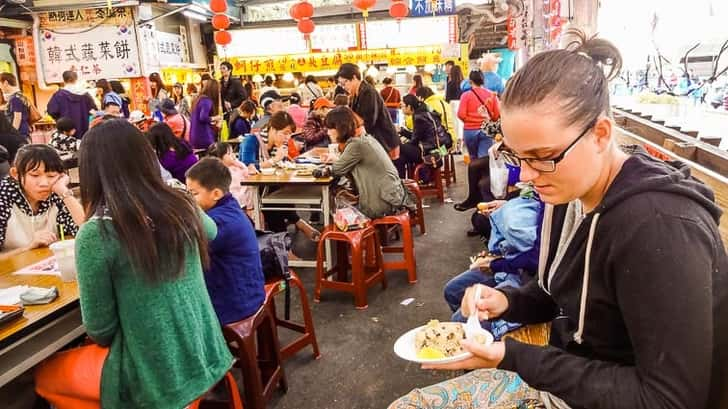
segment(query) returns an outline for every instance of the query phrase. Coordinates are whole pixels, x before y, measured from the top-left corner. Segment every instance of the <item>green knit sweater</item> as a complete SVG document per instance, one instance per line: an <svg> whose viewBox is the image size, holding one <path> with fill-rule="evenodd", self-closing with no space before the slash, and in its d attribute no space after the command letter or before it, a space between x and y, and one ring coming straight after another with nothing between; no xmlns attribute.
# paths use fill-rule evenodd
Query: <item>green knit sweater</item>
<svg viewBox="0 0 728 409"><path fill-rule="evenodd" d="M206 288L198 251L191 246L187 253L184 277L152 286L134 272L115 235L102 236L100 226L107 222L106 231L114 232L108 218L93 218L82 226L76 238L76 258L82 315L88 335L98 344L111 347L104 364L101 382L101 405L103 409L133 408L181 409L210 389L231 368L233 360L224 339ZM211 240L217 232L214 222L202 213L204 228Z"/></svg>

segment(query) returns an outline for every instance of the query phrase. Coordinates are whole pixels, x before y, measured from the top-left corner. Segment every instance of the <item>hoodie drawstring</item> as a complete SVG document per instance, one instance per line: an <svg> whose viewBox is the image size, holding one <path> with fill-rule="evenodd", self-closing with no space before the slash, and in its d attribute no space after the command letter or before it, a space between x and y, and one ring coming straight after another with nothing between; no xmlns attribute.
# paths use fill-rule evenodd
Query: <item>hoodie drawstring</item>
<svg viewBox="0 0 728 409"><path fill-rule="evenodd" d="M588 293L588 288L590 273L590 262L592 246L597 225L600 217L600 213L596 213L593 218L590 227L586 250L582 290L580 304L578 328L574 336L575 343L581 344L583 341L582 335L583 335L585 321L586 305Z"/></svg>

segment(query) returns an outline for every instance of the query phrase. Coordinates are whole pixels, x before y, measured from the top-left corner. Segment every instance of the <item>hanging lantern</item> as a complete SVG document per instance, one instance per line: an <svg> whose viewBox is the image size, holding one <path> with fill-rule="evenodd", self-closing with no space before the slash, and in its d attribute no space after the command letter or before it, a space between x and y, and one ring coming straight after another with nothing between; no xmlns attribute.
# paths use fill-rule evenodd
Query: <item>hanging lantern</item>
<svg viewBox="0 0 728 409"><path fill-rule="evenodd" d="M314 31L315 27L314 23L311 19L307 18L303 18L298 22L297 27L299 31L300 32L304 34L304 39L308 39L310 34Z"/></svg>
<svg viewBox="0 0 728 409"><path fill-rule="evenodd" d="M227 11L227 4L226 0L211 0L210 3L210 10L214 13L223 13Z"/></svg>
<svg viewBox="0 0 728 409"><path fill-rule="evenodd" d="M302 1L295 4L290 8L289 13L294 20L299 21L305 18L309 18L313 17L314 12L314 8L312 4L306 1Z"/></svg>
<svg viewBox="0 0 728 409"><path fill-rule="evenodd" d="M230 32L223 30L215 32L215 33L214 37L215 43L221 46L225 46L231 43L232 39Z"/></svg>
<svg viewBox="0 0 728 409"><path fill-rule="evenodd" d="M404 18L408 16L409 12L409 8L405 2L401 0L394 0L390 6L389 11L390 16L394 18L399 22Z"/></svg>
<svg viewBox="0 0 728 409"><path fill-rule="evenodd" d="M211 22L213 27L217 30L223 30L227 29L230 25L230 20L228 16L224 14L215 14L212 18Z"/></svg>
<svg viewBox="0 0 728 409"><path fill-rule="evenodd" d="M365 19L368 17L368 10L376 5L376 0L354 0L352 4L353 4L353 6L362 11L362 14Z"/></svg>

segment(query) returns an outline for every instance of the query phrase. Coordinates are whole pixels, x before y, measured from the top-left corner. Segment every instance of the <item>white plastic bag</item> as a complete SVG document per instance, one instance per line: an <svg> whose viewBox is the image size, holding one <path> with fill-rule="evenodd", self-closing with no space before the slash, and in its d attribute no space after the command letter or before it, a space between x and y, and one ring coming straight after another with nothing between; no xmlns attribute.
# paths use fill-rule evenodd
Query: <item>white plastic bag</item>
<svg viewBox="0 0 728 409"><path fill-rule="evenodd" d="M490 180L490 189L495 198L500 199L506 198L509 173L503 158L497 151L501 143L496 143L488 150L489 158Z"/></svg>

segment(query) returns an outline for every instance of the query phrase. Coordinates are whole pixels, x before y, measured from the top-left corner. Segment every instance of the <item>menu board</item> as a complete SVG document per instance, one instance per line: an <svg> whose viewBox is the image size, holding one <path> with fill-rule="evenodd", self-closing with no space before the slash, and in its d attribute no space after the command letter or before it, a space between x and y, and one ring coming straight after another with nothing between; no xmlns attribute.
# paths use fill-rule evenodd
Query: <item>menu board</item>
<svg viewBox="0 0 728 409"><path fill-rule="evenodd" d="M358 48L357 29L355 24L334 24L330 25L317 25L313 33L311 33L311 49L315 52L323 52L347 50L354 50Z"/></svg>
<svg viewBox="0 0 728 409"><path fill-rule="evenodd" d="M299 54L308 52L308 46L303 36L296 27L284 27L280 28L244 29L229 31L232 37L231 43L225 47L218 46L218 55L232 57L262 56L269 55Z"/></svg>
<svg viewBox="0 0 728 409"><path fill-rule="evenodd" d="M362 43L362 48L376 49L383 48L395 48L439 45L457 42L457 20L455 16L409 19L399 22L392 20L370 21L365 24L360 24Z"/></svg>

